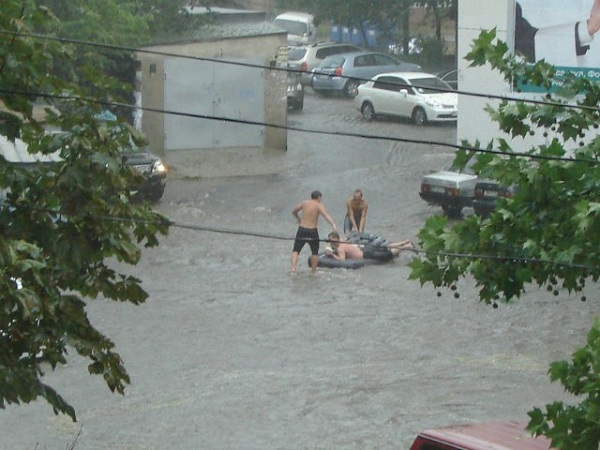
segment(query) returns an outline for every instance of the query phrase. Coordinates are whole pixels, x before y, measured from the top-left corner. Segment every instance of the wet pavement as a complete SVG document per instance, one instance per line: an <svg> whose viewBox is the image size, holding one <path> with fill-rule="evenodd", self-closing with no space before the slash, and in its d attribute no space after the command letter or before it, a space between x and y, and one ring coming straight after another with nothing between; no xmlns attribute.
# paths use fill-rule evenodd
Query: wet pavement
<svg viewBox="0 0 600 450"><path fill-rule="evenodd" d="M411 254L403 254L391 264L365 267L357 270L322 269L313 277L307 268L308 248L303 251L298 275L288 274L292 240L296 227L290 210L314 189L322 191L324 204L341 228L345 201L359 187L370 204L367 230L389 239L414 239L427 217L442 212L425 204L417 195L422 174L448 166L453 154L447 147L343 136L344 132L449 143L455 142L455 128L447 125L421 128L404 121L365 122L347 99L317 97L308 92L303 112L290 114L289 123L295 127L339 134L289 133L288 153L261 158L241 152L207 155L192 166L173 162L165 198L155 208L176 223L159 248L147 251L138 267L125 269L141 278L151 298L142 307L96 300L90 303L90 319L115 341L133 381L123 396L111 394L100 378L88 376L84 361L75 357L46 379L76 408L79 422L55 415L44 401L0 410L1 449L64 449L77 438L75 449L407 449L417 431L429 427L488 420L527 420L526 411L563 397L561 386L551 384L546 374L550 361L568 358L576 346L582 345L597 308L597 288L588 290L586 303L561 291L557 298L534 286L520 301L494 309L479 303L472 281L459 282L459 299L444 290L439 298L433 288L408 280ZM321 222L322 237L330 231L327 223Z"/></svg>

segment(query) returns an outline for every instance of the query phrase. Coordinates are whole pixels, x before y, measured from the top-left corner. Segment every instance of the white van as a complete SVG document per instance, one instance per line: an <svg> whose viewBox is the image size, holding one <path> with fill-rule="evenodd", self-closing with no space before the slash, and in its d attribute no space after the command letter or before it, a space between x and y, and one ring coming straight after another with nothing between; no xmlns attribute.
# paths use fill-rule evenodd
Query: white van
<svg viewBox="0 0 600 450"><path fill-rule="evenodd" d="M316 28L314 24L314 18L312 14L300 12L286 12L279 15L275 18L273 23L280 28L286 30L288 34L287 39L288 45L294 46L310 44L316 42Z"/></svg>

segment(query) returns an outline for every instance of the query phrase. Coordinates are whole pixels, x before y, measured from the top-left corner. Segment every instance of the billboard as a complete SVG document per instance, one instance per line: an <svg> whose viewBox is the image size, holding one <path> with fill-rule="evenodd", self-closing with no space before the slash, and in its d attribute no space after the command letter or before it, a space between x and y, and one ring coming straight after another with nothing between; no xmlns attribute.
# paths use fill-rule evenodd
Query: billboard
<svg viewBox="0 0 600 450"><path fill-rule="evenodd" d="M600 0L516 0L511 4L514 11L514 52L532 64L542 59L555 66L559 78L568 73L595 81L600 81L600 21ZM539 90L532 86L520 85L522 91L534 91Z"/></svg>

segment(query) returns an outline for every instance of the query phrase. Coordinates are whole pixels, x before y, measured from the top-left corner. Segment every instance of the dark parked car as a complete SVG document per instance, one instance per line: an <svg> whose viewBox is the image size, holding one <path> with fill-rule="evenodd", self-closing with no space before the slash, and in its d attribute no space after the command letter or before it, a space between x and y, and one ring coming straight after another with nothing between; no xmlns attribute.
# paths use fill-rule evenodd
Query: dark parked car
<svg viewBox="0 0 600 450"><path fill-rule="evenodd" d="M412 72L421 70L420 65L400 61L387 54L382 53L362 51L330 56L324 59L314 70L311 85L316 92L342 92L353 99L357 94L358 86L368 81L376 75L388 72Z"/></svg>
<svg viewBox="0 0 600 450"><path fill-rule="evenodd" d="M131 186L131 191L134 200L142 201L147 200L153 203L161 199L164 193L166 184L167 168L163 161L157 156L148 151L147 147L138 145L134 140L133 136L135 136L138 142L145 142L145 138L143 138L139 132L129 125L120 125L127 128L130 133L130 147L121 151L125 164L131 166L143 175L145 181L141 184L136 186ZM100 122L114 122L118 119L112 112L105 110L95 117Z"/></svg>
<svg viewBox="0 0 600 450"><path fill-rule="evenodd" d="M136 151L131 151L122 154L125 159L125 164L132 166L144 176L144 182L138 186L132 186L131 188L134 193L134 199L139 200L147 200L152 203L156 202L162 198L166 186L167 168L161 159L157 156L151 153L145 148L141 148Z"/></svg>
<svg viewBox="0 0 600 450"><path fill-rule="evenodd" d="M441 206L444 212L448 217L453 219L460 218L463 208L472 206L473 196L475 186L478 180L477 176L471 173L462 173L449 170L427 174L422 177L419 195L423 200L432 205Z"/></svg>
<svg viewBox="0 0 600 450"><path fill-rule="evenodd" d="M146 200L153 202L159 201L164 192L166 184L167 170L165 165L159 157L149 152L144 146L135 150L131 150L122 153L125 163L139 171L144 176L144 182L138 186L132 186L131 190L136 200ZM32 154L28 152L26 143L19 139L14 142L9 141L6 137L0 135L0 155L10 162L25 167L32 166L39 163L48 164L55 164L61 161L60 157L57 153L49 154Z"/></svg>
<svg viewBox="0 0 600 450"><path fill-rule="evenodd" d="M489 216L496 208L498 199L501 198L511 198L515 193L517 189L517 186L504 187L499 185L499 183L493 180L481 180L476 183L474 190L474 195L472 205L475 214L485 218Z"/></svg>
<svg viewBox="0 0 600 450"><path fill-rule="evenodd" d="M302 110L304 102L304 87L300 80L298 74L292 72L288 72L287 77L287 105L289 109L296 110Z"/></svg>

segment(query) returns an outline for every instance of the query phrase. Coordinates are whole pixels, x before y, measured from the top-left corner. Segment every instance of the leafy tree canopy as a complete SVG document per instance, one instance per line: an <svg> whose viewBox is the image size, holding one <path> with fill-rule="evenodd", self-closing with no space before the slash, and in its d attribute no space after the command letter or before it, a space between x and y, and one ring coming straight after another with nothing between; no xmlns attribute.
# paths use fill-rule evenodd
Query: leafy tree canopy
<svg viewBox="0 0 600 450"><path fill-rule="evenodd" d="M151 8L142 8L139 1L104 0L100 2L93 0L74 0L67 2L59 0L36 0L37 5L47 7L59 19L51 22L49 28L59 36L104 44L133 46L143 43L147 43L150 37L150 23L154 17Z"/></svg>
<svg viewBox="0 0 600 450"><path fill-rule="evenodd" d="M143 247L157 246L158 235L167 233L169 223L146 206L131 203L130 188L140 181L140 176L122 162L121 151L140 142L123 123L101 123L96 116L106 107L96 93L119 92L118 83L99 72L92 58L81 60L77 71L78 83L72 83L57 75L56 68L71 61L73 51L59 43L12 33L46 32L56 28L55 17L45 8L36 6L32 1L4 0L0 12L0 134L12 140L23 139L31 153L60 155L60 162L22 167L8 162L0 155L0 190L4 195L0 218L0 408L12 403L27 403L43 397L56 412L66 413L75 420L75 412L61 394L44 382L44 373L67 363L67 352L73 352L88 360L90 374L101 375L111 390L122 393L129 379L122 361L111 340L93 326L86 314L87 303L98 297L121 302L142 303L147 297L139 279L114 268L116 263L137 264ZM47 124L63 132L49 135L33 113L35 103L46 105Z"/></svg>
<svg viewBox="0 0 600 450"><path fill-rule="evenodd" d="M481 32L466 58L474 66L489 65L503 75L507 83L529 82L548 90L545 105L504 100L495 107L488 105L487 112L512 139L498 139L485 145L481 154L481 144L464 142L463 146L473 149L458 151L454 164L459 170L470 162L480 177L496 180L503 186L517 185L519 189L513 199L501 199L495 212L486 220L473 215L450 227L445 217L430 217L419 234L424 256L411 262L411 278L441 288L455 289L460 279L468 277L476 283L481 301L494 304L519 298L529 286L545 287L549 293L558 296L563 291L582 295L587 282L597 282L600 275L600 140L598 135L600 90L598 83L570 76L557 80L554 68L542 61L528 66L509 52L506 44L496 39L496 31ZM549 405L544 413L538 408L531 413L530 429L552 438L553 448L568 449L597 450L600 439L599 413L600 409L598 355L600 351L600 322L596 321L589 335L587 345L574 353L572 363L554 363L550 369L551 380L560 380L567 391L584 398L577 407L568 407L560 403ZM532 147L523 154L513 150L511 145L529 135L543 136L548 143Z"/></svg>

